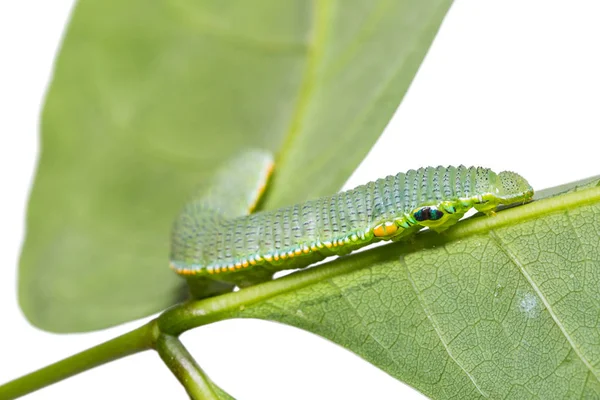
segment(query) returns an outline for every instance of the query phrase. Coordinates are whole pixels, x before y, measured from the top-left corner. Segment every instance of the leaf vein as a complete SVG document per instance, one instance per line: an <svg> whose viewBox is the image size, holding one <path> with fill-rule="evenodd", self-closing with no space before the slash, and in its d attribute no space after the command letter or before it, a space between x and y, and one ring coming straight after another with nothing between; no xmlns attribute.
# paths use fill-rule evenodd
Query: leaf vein
<svg viewBox="0 0 600 400"><path fill-rule="evenodd" d="M576 344L554 311L550 303L539 287L537 285L517 256L517 255L510 251L506 245L494 231L490 229L489 235L492 240L495 241L498 247L519 270L543 303L551 317L562 333L571 347L591 373L600 381L600 372L595 369L576 345Z"/></svg>
<svg viewBox="0 0 600 400"><path fill-rule="evenodd" d="M421 298L420 293L414 281L410 275L408 268L404 259L402 256L399 261L405 269L407 273L407 278L409 281L421 308L431 324L442 345L450 358L467 376L471 381L479 393L485 398L489 398L489 395L480 388L475 379L463 366L455 357L444 339L436 322L431 313L425 305Z"/></svg>
<svg viewBox="0 0 600 400"><path fill-rule="evenodd" d="M355 306L353 305L344 293L342 289L331 278L326 281L334 288L339 291L341 297L355 314L360 322L360 326L365 334L366 337L370 337L375 343L389 355L390 349L382 343L374 336L369 328L363 322L363 318L358 313ZM400 368L401 366L393 357L389 357L396 367Z"/></svg>

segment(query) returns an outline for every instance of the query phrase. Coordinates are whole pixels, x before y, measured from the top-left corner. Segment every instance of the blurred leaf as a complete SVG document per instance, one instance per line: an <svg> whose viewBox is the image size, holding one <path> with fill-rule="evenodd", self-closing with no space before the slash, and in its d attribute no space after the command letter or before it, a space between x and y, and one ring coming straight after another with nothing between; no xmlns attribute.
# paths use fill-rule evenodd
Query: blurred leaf
<svg viewBox="0 0 600 400"><path fill-rule="evenodd" d="M460 223L442 235L429 232L420 233L413 242L391 244L353 255L252 288L219 298L221 304L230 304L218 319L233 317L258 318L282 322L316 333L349 349L393 376L435 399L508 398L530 398L551 399L600 398L600 180L596 178L568 193L499 212L495 217L479 216ZM206 315L207 320L214 320L209 304L204 313L196 311L196 315Z"/></svg>
<svg viewBox="0 0 600 400"><path fill-rule="evenodd" d="M29 321L43 329L60 332L82 331L102 328L153 313L176 303L184 294L182 281L167 268L171 222L187 196L221 162L245 147L264 147L277 154L277 171L264 206L271 208L337 191L378 137L403 96L425 54L449 6L451 0L353 1L200 1L178 0L150 2L138 1L90 0L77 3L58 58L42 117L41 155L28 209L27 234L20 264L20 304Z"/></svg>

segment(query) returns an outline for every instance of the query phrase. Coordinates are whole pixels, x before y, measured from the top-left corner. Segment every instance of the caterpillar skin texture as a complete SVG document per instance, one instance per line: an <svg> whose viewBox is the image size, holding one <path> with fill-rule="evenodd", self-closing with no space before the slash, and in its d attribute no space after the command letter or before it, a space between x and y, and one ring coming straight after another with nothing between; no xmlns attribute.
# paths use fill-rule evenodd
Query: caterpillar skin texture
<svg viewBox="0 0 600 400"><path fill-rule="evenodd" d="M500 204L507 205L529 201L533 195L533 189L525 179L513 172L495 173L489 169L478 167L429 167L385 177L347 191L270 211L263 211L248 215L263 190L272 167L271 156L266 152L254 151L245 153L219 170L214 180L184 207L174 225L172 240L171 268L187 278L194 297L204 297L232 290L234 284L242 287L270 279L275 271L306 267L329 256L347 254L354 250L382 240L401 240L425 227L440 232L453 225L472 207L479 211L490 213Z"/></svg>

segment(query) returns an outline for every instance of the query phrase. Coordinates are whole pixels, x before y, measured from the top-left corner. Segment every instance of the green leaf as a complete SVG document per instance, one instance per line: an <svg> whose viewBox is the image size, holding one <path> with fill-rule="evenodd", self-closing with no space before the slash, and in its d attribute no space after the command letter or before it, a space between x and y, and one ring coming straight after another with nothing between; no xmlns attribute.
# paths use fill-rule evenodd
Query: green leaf
<svg viewBox="0 0 600 400"><path fill-rule="evenodd" d="M161 328L176 333L197 325L231 317L258 318L286 323L318 334L351 350L388 373L435 399L466 398L596 398L600 396L600 195L600 176L569 192L498 212L495 217L477 216L461 222L441 235L430 232L419 234L413 242L391 244L341 258L332 262L234 293L195 303L184 309L166 314Z"/></svg>
<svg viewBox="0 0 600 400"><path fill-rule="evenodd" d="M60 51L42 117L41 155L28 209L27 234L20 263L20 304L29 321L41 328L59 332L83 331L102 328L156 312L180 301L185 294L182 281L167 268L171 222L187 196L221 162L245 147L264 147L277 154L277 172L265 203L269 208L337 191L366 154L402 99L450 4L451 0L355 1L233 1L223 2L178 0L148 2L142 1L90 0L77 3Z"/></svg>

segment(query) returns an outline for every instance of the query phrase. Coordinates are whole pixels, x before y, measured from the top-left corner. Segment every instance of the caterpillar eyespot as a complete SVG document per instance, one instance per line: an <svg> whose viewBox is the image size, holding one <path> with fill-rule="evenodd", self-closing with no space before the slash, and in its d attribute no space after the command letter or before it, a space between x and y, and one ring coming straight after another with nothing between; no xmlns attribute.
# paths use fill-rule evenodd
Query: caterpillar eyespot
<svg viewBox="0 0 600 400"><path fill-rule="evenodd" d="M533 198L533 189L525 179L516 173L507 171L497 174L487 168L475 167L430 167L413 170L376 180L351 190L270 211L261 211L250 215L246 214L257 202L267 183L273 164L271 155L263 151L253 150L242 154L219 170L212 181L184 207L174 224L171 247L171 268L186 277L195 297L205 297L229 291L236 285L242 287L270 279L275 272L286 269L304 268L331 255L342 255L380 240L402 240L426 226L439 233L455 224L470 208L490 214L500 205L523 203Z"/></svg>
<svg viewBox="0 0 600 400"><path fill-rule="evenodd" d="M413 216L417 221L422 222L429 220L435 221L440 219L443 217L444 213L436 208L427 206L426 206L417 210L413 215Z"/></svg>

